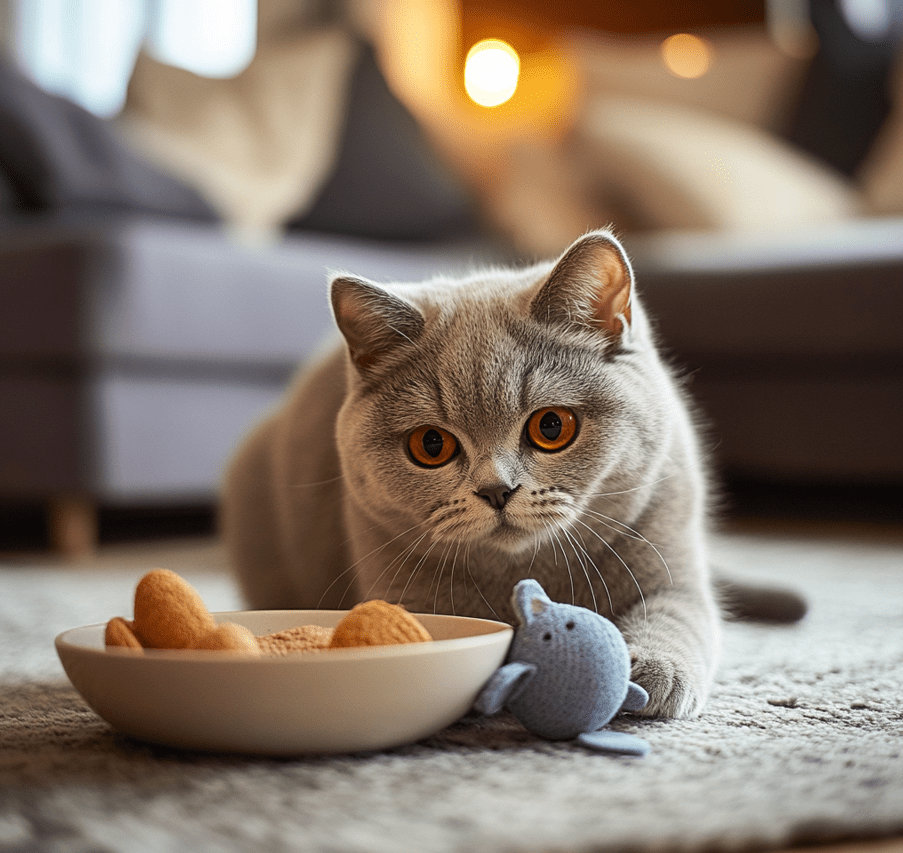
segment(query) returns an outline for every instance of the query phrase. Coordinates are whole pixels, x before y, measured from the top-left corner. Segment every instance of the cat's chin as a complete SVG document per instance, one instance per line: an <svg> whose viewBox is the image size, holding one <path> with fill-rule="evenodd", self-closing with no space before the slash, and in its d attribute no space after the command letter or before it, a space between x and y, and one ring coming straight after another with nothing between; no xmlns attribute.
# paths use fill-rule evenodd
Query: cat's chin
<svg viewBox="0 0 903 853"><path fill-rule="evenodd" d="M498 527L480 539L480 544L493 550L510 555L518 555L534 551L538 544L538 538L536 533L512 524L506 524Z"/></svg>
<svg viewBox="0 0 903 853"><path fill-rule="evenodd" d="M538 535L521 527L510 524L506 524L491 529L471 530L463 532L458 528L454 534L436 532L435 536L436 540L446 543L479 548L511 555L516 555L534 551L538 544Z"/></svg>
<svg viewBox="0 0 903 853"><path fill-rule="evenodd" d="M495 537L486 543L499 552L514 556L519 555L533 551L536 547L536 537L522 538L512 538Z"/></svg>

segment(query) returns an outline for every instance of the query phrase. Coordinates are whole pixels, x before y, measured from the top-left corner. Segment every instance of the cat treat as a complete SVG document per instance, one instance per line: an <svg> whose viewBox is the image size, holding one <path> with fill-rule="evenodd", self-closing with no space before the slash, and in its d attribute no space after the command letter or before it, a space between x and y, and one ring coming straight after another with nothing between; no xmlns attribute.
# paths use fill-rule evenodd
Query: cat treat
<svg viewBox="0 0 903 853"><path fill-rule="evenodd" d="M357 605L332 629L315 625L304 625L257 638L245 627L232 623L217 624L194 588L176 573L165 569L156 569L145 575L137 585L133 621L117 616L108 621L105 632L105 644L110 647L129 648L138 651L145 649L227 650L249 655L279 655L331 648L387 645L431 641L431 637L419 621L402 607L382 601L370 601Z"/></svg>
<svg viewBox="0 0 903 853"><path fill-rule="evenodd" d="M385 645L429 641L431 637L419 621L404 609L380 600L375 600L357 604L335 629L330 644L332 648L371 645Z"/></svg>

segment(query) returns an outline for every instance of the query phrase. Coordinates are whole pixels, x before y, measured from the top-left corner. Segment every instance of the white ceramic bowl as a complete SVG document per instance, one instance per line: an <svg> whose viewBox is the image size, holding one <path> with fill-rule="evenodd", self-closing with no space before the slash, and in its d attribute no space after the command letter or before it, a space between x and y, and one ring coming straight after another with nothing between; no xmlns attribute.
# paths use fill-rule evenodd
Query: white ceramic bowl
<svg viewBox="0 0 903 853"><path fill-rule="evenodd" d="M457 720L469 710L481 687L503 662L512 638L512 627L499 622L459 617L417 614L435 642L299 653L284 657L242 657L223 652L149 650L139 654L123 649L104 649L104 624L74 628L56 637L57 652L70 681L94 711L121 732L146 741L183 748L274 755L348 752L388 748L420 740ZM213 614L218 621L232 621L247 627L258 636L302 625L335 626L344 611L290 611L244 611Z"/></svg>

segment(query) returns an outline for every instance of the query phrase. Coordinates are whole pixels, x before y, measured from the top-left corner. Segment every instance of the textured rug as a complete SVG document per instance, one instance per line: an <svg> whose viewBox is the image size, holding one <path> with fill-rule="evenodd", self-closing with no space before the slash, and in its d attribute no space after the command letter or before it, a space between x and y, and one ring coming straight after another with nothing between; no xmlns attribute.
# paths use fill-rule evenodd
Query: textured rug
<svg viewBox="0 0 903 853"><path fill-rule="evenodd" d="M468 853L513 853L517 851L697 851L773 849L799 843L893 835L903 830L903 542L810 534L748 532L719 537L715 550L720 563L749 579L778 580L804 591L812 603L809 617L792 628L729 623L718 688L703 717L692 721L639 721L621 718L617 726L647 738L653 751L643 759L615 758L533 738L508 717L469 717L419 744L381 753L279 760L187 753L146 745L117 734L87 708L66 681L51 644L56 632L129 612L134 585L145 569L160 563L187 576L213 610L240 606L216 545L107 550L97 562L78 568L7 559L0 570L0 850L81 853L105 851L274 851Z"/></svg>

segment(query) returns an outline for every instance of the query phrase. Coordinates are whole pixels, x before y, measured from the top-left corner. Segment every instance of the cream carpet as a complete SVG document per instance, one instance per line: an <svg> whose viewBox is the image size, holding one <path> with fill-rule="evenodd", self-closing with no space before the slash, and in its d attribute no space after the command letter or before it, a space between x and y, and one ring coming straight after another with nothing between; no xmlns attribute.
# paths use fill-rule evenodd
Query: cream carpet
<svg viewBox="0 0 903 853"><path fill-rule="evenodd" d="M903 539L750 530L719 537L715 556L744 578L782 581L804 591L812 603L809 617L794 627L728 624L724 660L716 693L702 719L620 723L650 741L652 753L644 759L615 758L534 739L509 718L468 718L422 743L384 753L280 760L189 754L146 745L119 735L94 715L68 685L53 649L53 637L64 629L129 613L134 585L145 569L162 564L188 577L213 610L240 607L216 543L196 542L108 548L92 564L70 569L40 558L0 560L0 850L81 853L184 851L321 851L325 853L513 853L517 851L705 851L778 848L797 843L903 833Z"/></svg>

